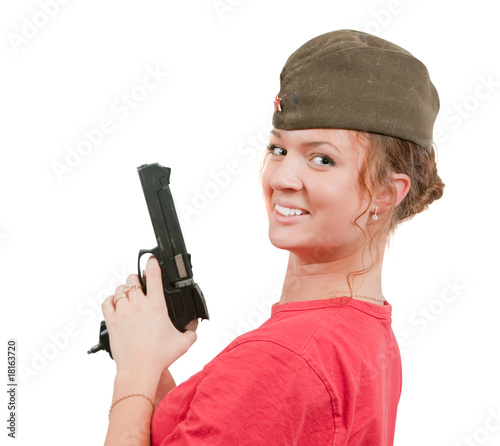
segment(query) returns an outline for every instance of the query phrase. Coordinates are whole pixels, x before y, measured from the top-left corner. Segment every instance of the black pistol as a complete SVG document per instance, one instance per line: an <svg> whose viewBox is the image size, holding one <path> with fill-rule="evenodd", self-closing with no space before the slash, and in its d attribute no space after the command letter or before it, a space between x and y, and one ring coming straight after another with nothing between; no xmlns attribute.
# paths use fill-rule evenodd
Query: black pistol
<svg viewBox="0 0 500 446"><path fill-rule="evenodd" d="M150 250L140 250L138 258L138 272L143 292L146 293L146 284L141 274L140 259L145 254L153 254L160 264L164 294L170 318L173 324L179 331L184 332L187 324L194 319L209 319L206 303L202 292L193 279L191 260L190 254L187 252L170 190L169 183L171 169L155 163L142 165L137 168L154 230L158 246ZM106 350L112 356L106 324L103 320L100 326L99 343L90 349L88 353L95 353L100 350Z"/></svg>

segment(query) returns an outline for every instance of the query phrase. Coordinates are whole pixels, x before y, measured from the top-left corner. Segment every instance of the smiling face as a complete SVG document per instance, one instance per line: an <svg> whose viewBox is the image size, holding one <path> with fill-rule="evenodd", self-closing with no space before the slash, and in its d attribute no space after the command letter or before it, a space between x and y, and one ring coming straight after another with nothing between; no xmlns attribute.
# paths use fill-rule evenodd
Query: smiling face
<svg viewBox="0 0 500 446"><path fill-rule="evenodd" d="M369 203L363 198L358 185L359 171L366 155L367 148L356 143L349 130L332 129L281 130L273 129L270 136L269 153L262 176L262 184L269 221L269 236L272 244L281 249L285 249L316 262L335 260L349 256L362 249L364 242L363 232L355 223L356 218L365 211ZM356 223L365 230L370 214L367 212Z"/></svg>

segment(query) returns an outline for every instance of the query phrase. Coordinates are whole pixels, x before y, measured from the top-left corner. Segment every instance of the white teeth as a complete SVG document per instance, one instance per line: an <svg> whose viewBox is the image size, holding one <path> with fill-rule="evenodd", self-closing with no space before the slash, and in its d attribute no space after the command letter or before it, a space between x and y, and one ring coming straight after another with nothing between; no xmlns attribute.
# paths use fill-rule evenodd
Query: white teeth
<svg viewBox="0 0 500 446"><path fill-rule="evenodd" d="M277 204L276 203L275 208L281 215L286 216L290 216L299 215L303 214L303 211L298 209L293 209L284 207Z"/></svg>

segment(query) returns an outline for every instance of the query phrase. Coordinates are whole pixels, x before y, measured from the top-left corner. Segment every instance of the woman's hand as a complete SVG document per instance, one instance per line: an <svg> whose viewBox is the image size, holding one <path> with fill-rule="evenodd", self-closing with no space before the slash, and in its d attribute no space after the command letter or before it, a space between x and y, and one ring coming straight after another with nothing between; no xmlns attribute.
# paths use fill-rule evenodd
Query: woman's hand
<svg viewBox="0 0 500 446"><path fill-rule="evenodd" d="M114 296L108 297L103 303L102 308L109 334L111 350L117 366L117 373L124 374L156 376L159 380L162 372L166 369L189 349L196 339L195 329L198 321L191 322L184 333L179 332L172 323L169 317L163 292L160 268L156 259L152 256L148 261L145 272L147 284L147 295L143 294L138 275L129 275L126 282L126 287L122 285L117 288Z"/></svg>

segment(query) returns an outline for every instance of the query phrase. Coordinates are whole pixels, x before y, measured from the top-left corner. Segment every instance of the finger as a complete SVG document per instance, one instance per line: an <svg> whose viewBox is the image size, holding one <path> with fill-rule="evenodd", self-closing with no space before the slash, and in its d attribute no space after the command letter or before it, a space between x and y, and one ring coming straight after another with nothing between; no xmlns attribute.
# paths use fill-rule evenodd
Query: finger
<svg viewBox="0 0 500 446"><path fill-rule="evenodd" d="M133 274L129 275L126 281L126 285L125 292L128 294L129 298L133 299L137 297L142 298L144 298L144 296L139 278L136 274Z"/></svg>
<svg viewBox="0 0 500 446"><path fill-rule="evenodd" d="M102 310L105 320L107 320L108 321L115 311L115 308L113 302L115 296L111 295L106 298L103 302L101 306Z"/></svg>
<svg viewBox="0 0 500 446"><path fill-rule="evenodd" d="M145 271L147 292L147 297L155 298L159 300L163 300L163 290L161 274L161 270L158 262L155 257L151 256L148 260Z"/></svg>
<svg viewBox="0 0 500 446"><path fill-rule="evenodd" d="M114 296L113 300L113 304L115 308L116 311L120 305L123 305L124 304L119 302L124 302L129 300L129 298L128 294L124 293L117 296Z"/></svg>
<svg viewBox="0 0 500 446"><path fill-rule="evenodd" d="M137 274L130 274L127 278L126 282L126 286L129 288L133 286L139 286L141 285Z"/></svg>
<svg viewBox="0 0 500 446"><path fill-rule="evenodd" d="M128 300L128 294L127 294L125 285L120 285L116 288L114 297L112 302L115 309L116 310L117 309L119 305L123 304L123 301Z"/></svg>
<svg viewBox="0 0 500 446"><path fill-rule="evenodd" d="M121 295L125 293L126 286L124 285L119 285L116 289L114 295L117 296Z"/></svg>

